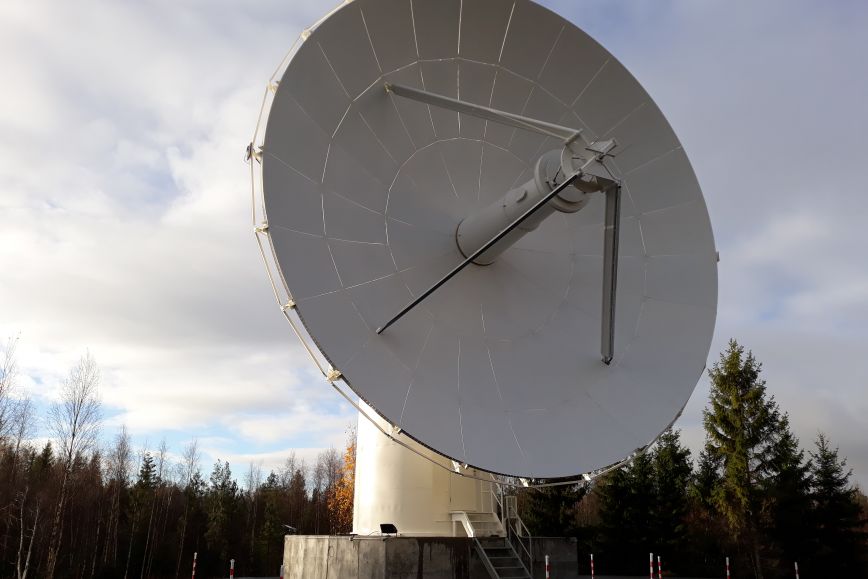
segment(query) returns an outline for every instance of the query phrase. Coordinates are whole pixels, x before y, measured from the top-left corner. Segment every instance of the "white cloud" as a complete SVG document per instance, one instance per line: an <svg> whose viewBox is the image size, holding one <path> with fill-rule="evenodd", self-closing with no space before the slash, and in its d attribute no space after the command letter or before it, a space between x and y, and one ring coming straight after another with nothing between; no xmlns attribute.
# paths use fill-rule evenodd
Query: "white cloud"
<svg viewBox="0 0 868 579"><path fill-rule="evenodd" d="M241 436L255 450L265 443L290 443L301 431L283 428L280 440L257 427L257 420L277 409L290 424L322 423L311 430L332 441L352 414L317 379L274 304L250 226L249 171L241 156L257 117L263 86L291 40L312 17L308 3L270 4L235 15L212 4L157 6L95 2L78 6L34 4L29 7L3 5L0 29L5 102L0 115L0 182L3 188L0 222L1 303L0 334L21 333L22 385L49 402L70 365L88 347L103 367L102 397L109 411L108 430L125 423L136 436L154 438L167 433L180 439L216 430ZM239 443L231 437L224 442L224 454ZM310 403L297 410L298 398Z"/></svg>

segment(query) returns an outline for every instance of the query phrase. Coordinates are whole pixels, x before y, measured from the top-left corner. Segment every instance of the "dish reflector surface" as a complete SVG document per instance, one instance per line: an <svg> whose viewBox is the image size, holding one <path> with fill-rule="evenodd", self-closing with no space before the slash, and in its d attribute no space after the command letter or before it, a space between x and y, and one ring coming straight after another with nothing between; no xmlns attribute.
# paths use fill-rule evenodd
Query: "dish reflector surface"
<svg viewBox="0 0 868 579"><path fill-rule="evenodd" d="M571 476L614 463L653 440L683 409L705 365L716 316L717 286L716 253L706 206L688 159L662 113L630 73L600 45L565 19L527 0L358 0L344 5L313 29L289 62L270 109L262 154L263 188L269 235L286 286L311 337L353 390L385 418L422 443L451 458L493 472L539 478ZM488 266L471 265L379 336L375 330L462 260L454 235L461 220L532 177L534 163L544 152L564 146L559 140L387 94L387 81L581 130L590 140L616 138L619 147L606 163L622 186L614 360L607 366L600 361L604 196L597 195L577 214L555 213Z"/></svg>

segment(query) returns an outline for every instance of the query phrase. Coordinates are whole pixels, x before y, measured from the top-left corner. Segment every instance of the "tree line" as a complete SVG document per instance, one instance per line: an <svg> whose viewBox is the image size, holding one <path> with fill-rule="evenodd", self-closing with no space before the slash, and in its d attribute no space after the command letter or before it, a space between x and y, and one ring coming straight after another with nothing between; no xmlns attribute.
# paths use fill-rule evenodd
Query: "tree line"
<svg viewBox="0 0 868 579"><path fill-rule="evenodd" d="M174 461L164 441L154 449L134 449L129 433L122 427L107 444L100 444L99 367L88 353L70 371L44 421L52 441L37 447L30 441L38 418L30 401L16 390L15 340L10 340L0 354L0 578L163 578L189 576L195 552L199 576L224 576L230 558L235 559L237 575L275 575L282 560L284 534L339 534L351 532L356 434L349 431L345 451L323 450L310 465L291 453L281 467L265 475L258 464L248 464L239 477L226 461L217 460L206 475L195 438ZM804 577L867 577L868 500L853 483L845 460L822 433L806 451L790 429L789 417L766 390L758 360L733 340L709 371L712 392L703 416L707 443L694 461L676 429L665 432L650 449L588 484L570 484L518 490L520 511L532 534L539 536L575 536L579 553L594 553L598 574L645 574L648 551L662 555L666 569L678 575L719 576L725 556L731 559L734 576L767 579L792 576L793 563L798 561Z"/></svg>
<svg viewBox="0 0 868 579"><path fill-rule="evenodd" d="M227 461L217 460L208 474L202 470L200 449L195 439L185 446L179 459L171 460L165 441L153 449L135 449L127 429L122 427L107 444L100 444L101 408L98 393L101 372L90 353L80 359L61 386L59 400L50 407L44 422L52 439L38 448L30 442L38 420L31 401L16 390L15 340L10 340L0 352L0 578L153 578L190 577L193 554L197 552L197 576L226 576L230 559L236 559L236 575L276 576L283 558L283 536L289 532L304 534L330 534L351 532L355 441L355 431L349 431L347 446L343 454L332 448L320 452L310 465L291 452L280 469L263 474L260 464L249 464L238 477Z"/></svg>
<svg viewBox="0 0 868 579"><path fill-rule="evenodd" d="M675 575L721 577L726 556L731 560L733 576L762 578L792 577L796 561L803 577L868 577L868 499L851 481L851 472L826 435L819 433L810 449L804 450L790 428L789 417L766 390L758 360L733 340L708 373L711 383L710 400L702 416L707 440L695 463L676 430L665 431L652 448L588 485L566 485L519 491L519 506L533 535L577 537L582 567L588 554L594 553L597 574L647 574L649 552L661 555L666 569Z"/></svg>

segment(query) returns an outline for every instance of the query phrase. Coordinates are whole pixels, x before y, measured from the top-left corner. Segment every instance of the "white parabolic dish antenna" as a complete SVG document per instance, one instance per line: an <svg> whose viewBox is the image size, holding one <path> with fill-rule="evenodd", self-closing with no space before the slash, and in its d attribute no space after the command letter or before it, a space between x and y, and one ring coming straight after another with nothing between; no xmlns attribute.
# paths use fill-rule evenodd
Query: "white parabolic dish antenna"
<svg viewBox="0 0 868 579"><path fill-rule="evenodd" d="M277 74L264 137L250 149L261 165L267 235L292 307L321 352L349 387L389 422L424 445L452 459L490 472L536 478L573 476L616 462L655 439L680 414L705 366L716 316L717 258L706 205L688 159L664 116L641 86L613 56L572 23L528 0L357 0L341 6L304 34Z"/></svg>

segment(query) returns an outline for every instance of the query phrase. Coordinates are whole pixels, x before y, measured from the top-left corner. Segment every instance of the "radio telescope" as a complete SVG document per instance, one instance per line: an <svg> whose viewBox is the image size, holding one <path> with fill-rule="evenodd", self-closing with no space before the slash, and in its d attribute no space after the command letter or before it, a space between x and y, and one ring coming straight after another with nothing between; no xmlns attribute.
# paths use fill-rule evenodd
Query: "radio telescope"
<svg viewBox="0 0 868 579"><path fill-rule="evenodd" d="M459 464L494 473L538 479L574 476L614 464L652 441L679 416L705 366L717 312L717 255L705 202L685 152L659 108L623 65L574 24L528 0L359 0L345 3L304 33L273 78L253 144L255 194L261 195L263 216L254 218L280 303L331 380L342 380L390 429Z"/></svg>

